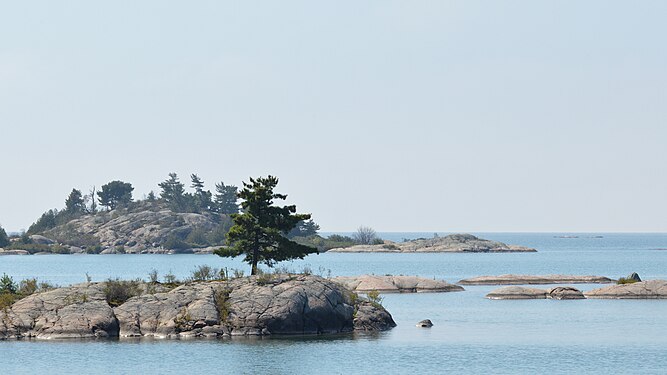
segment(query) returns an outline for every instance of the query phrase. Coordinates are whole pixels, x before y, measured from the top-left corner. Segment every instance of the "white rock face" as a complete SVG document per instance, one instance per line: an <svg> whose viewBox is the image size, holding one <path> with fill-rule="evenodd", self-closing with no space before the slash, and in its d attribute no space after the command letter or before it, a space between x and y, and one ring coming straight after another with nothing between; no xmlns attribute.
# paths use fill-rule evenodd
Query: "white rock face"
<svg viewBox="0 0 667 375"><path fill-rule="evenodd" d="M402 253L417 252L519 252L535 252L536 250L531 248L513 245L508 245L500 242L481 239L469 234L454 234L443 237L439 237L428 239L421 239L404 242L393 242L387 241L383 244L373 245L360 245L344 248L336 248L327 251L329 252L398 252Z"/></svg>

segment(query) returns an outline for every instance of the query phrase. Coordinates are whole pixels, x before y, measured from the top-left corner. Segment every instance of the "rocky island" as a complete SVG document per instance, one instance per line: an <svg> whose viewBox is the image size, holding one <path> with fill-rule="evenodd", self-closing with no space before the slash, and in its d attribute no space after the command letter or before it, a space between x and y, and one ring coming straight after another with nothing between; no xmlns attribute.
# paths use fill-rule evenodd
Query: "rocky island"
<svg viewBox="0 0 667 375"><path fill-rule="evenodd" d="M648 280L624 284L614 285L602 288L595 289L584 293L586 298L597 299L667 299L667 280Z"/></svg>
<svg viewBox="0 0 667 375"><path fill-rule="evenodd" d="M379 331L393 328L395 324L390 314L380 305L360 297L354 297L352 293L337 283L312 275L279 275L254 276L223 281L192 282L171 289L168 285L111 281L79 284L30 295L0 310L0 339L23 338L48 339L113 337L157 337L161 338L255 336L291 334L316 334L361 331Z"/></svg>
<svg viewBox="0 0 667 375"><path fill-rule="evenodd" d="M570 284L593 283L611 283L615 281L604 276L574 275L522 275L507 274L495 276L482 276L460 280L457 284L468 285L517 285L540 284Z"/></svg>
<svg viewBox="0 0 667 375"><path fill-rule="evenodd" d="M415 277L417 276L395 276L387 275L383 276L369 275L363 275L359 276L342 276L333 278L332 280L342 284L349 289L356 292L365 293L372 291L376 291L382 293L411 293L434 292L443 292L464 291L463 287L445 282L447 281Z"/></svg>
<svg viewBox="0 0 667 375"><path fill-rule="evenodd" d="M342 248L335 248L328 251L331 252L374 252L397 253L437 253L441 252L462 253L470 252L473 253L494 253L517 252L536 252L536 249L514 245L510 245L500 242L481 239L475 236L468 234L454 234L442 237L436 237L428 239L419 239L402 242L396 242L386 241L382 244L358 245Z"/></svg>
<svg viewBox="0 0 667 375"><path fill-rule="evenodd" d="M548 289L542 289L514 286L509 286L497 289L487 294L485 298L505 300L526 299L553 299L560 300L583 299L585 298L581 291L575 288L569 287L556 287Z"/></svg>

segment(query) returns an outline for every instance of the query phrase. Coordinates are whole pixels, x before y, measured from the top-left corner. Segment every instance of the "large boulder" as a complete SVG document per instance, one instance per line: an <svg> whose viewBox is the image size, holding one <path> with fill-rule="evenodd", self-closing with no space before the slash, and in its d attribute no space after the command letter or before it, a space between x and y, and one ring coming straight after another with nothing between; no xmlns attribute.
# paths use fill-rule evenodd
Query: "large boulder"
<svg viewBox="0 0 667 375"><path fill-rule="evenodd" d="M510 245L500 242L483 239L477 237L469 234L454 234L442 237L436 237L428 239L418 239L410 241L400 242L391 242L387 241L383 244L369 245L358 245L345 248L339 248L328 250L330 252L406 252L410 253L419 252L521 252L535 252L536 250L531 248L514 245Z"/></svg>
<svg viewBox="0 0 667 375"><path fill-rule="evenodd" d="M50 245L55 243L55 241L51 239L41 235L30 235L29 238L32 243L37 244Z"/></svg>
<svg viewBox="0 0 667 375"><path fill-rule="evenodd" d="M61 288L29 296L13 304L10 309L0 312L0 338L34 338L43 339L66 338L86 338L118 336L118 322L111 308L106 301L102 284L80 284L69 287Z"/></svg>
<svg viewBox="0 0 667 375"><path fill-rule="evenodd" d="M564 300L585 299L584 294L579 290L575 288L571 287L555 287L547 290L547 298L549 299Z"/></svg>
<svg viewBox="0 0 667 375"><path fill-rule="evenodd" d="M522 275L506 274L497 276L482 276L460 280L457 284L470 285L516 285L539 284L568 284L591 283L610 283L614 281L606 277L599 276L577 275Z"/></svg>
<svg viewBox="0 0 667 375"><path fill-rule="evenodd" d="M383 293L445 292L460 291L465 290L461 287L442 280L437 280L412 276L390 276L362 275L360 276L343 276L333 278L333 280L356 292L366 293L374 290Z"/></svg>
<svg viewBox="0 0 667 375"><path fill-rule="evenodd" d="M584 294L586 298L605 299L663 299L667 298L667 280L650 280L635 283L614 285L589 291Z"/></svg>
<svg viewBox="0 0 667 375"><path fill-rule="evenodd" d="M263 275L225 281L201 282L189 283L168 291L164 287L146 284L135 285L134 294L140 293L114 308L107 303L107 283L80 284L26 297L0 313L0 338L19 338L23 337L43 339L62 338L121 337L184 337L207 336L211 337L284 334L311 334L385 330L395 326L392 316L380 305L361 298L353 298L353 294L338 283L313 275Z"/></svg>

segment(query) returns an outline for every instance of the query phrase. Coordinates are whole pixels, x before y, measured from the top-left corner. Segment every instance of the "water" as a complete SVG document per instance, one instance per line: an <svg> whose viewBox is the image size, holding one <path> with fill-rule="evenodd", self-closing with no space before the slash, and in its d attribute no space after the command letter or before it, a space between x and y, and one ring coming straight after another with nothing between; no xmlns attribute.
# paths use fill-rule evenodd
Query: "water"
<svg viewBox="0 0 667 375"><path fill-rule="evenodd" d="M467 286L465 292L432 294L387 294L383 302L399 325L391 331L372 335L350 334L324 337L214 340L115 340L38 342L34 341L0 342L0 373L189 373L219 372L292 374L297 373L492 373L496 374L515 373L666 373L667 361L664 351L667 343L667 301L624 301L602 300L560 301L547 300L493 301L483 298L494 286ZM486 233L482 237L537 248L539 253L470 254L322 254L286 264L297 270L306 266L325 275L350 275L366 273L419 275L455 281L467 277L508 273L543 274L550 273L591 274L615 277L637 272L644 278L667 278L667 250L666 234L602 234L603 238L591 238L599 234L577 234L579 238L554 238L555 234L526 234ZM34 276L63 285L85 281L86 271L96 281L110 277L145 278L153 267L162 275L170 270L179 277L185 277L197 265L248 269L238 260L205 255L87 255L53 256L0 256L0 270L18 279ZM431 237L432 233L381 233L382 237L397 240L404 238ZM430 329L417 329L414 323L427 317L436 325ZM576 285L584 291L598 285Z"/></svg>

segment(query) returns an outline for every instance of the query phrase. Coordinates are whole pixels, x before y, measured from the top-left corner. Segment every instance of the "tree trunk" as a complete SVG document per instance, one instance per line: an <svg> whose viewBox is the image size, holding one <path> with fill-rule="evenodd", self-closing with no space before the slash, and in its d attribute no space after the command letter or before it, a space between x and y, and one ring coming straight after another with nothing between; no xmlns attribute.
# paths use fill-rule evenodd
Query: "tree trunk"
<svg viewBox="0 0 667 375"><path fill-rule="evenodd" d="M259 246L255 246L253 249L252 261L251 268L251 275L256 275L257 273L257 267L259 255ZM257 241L258 243L258 238Z"/></svg>

